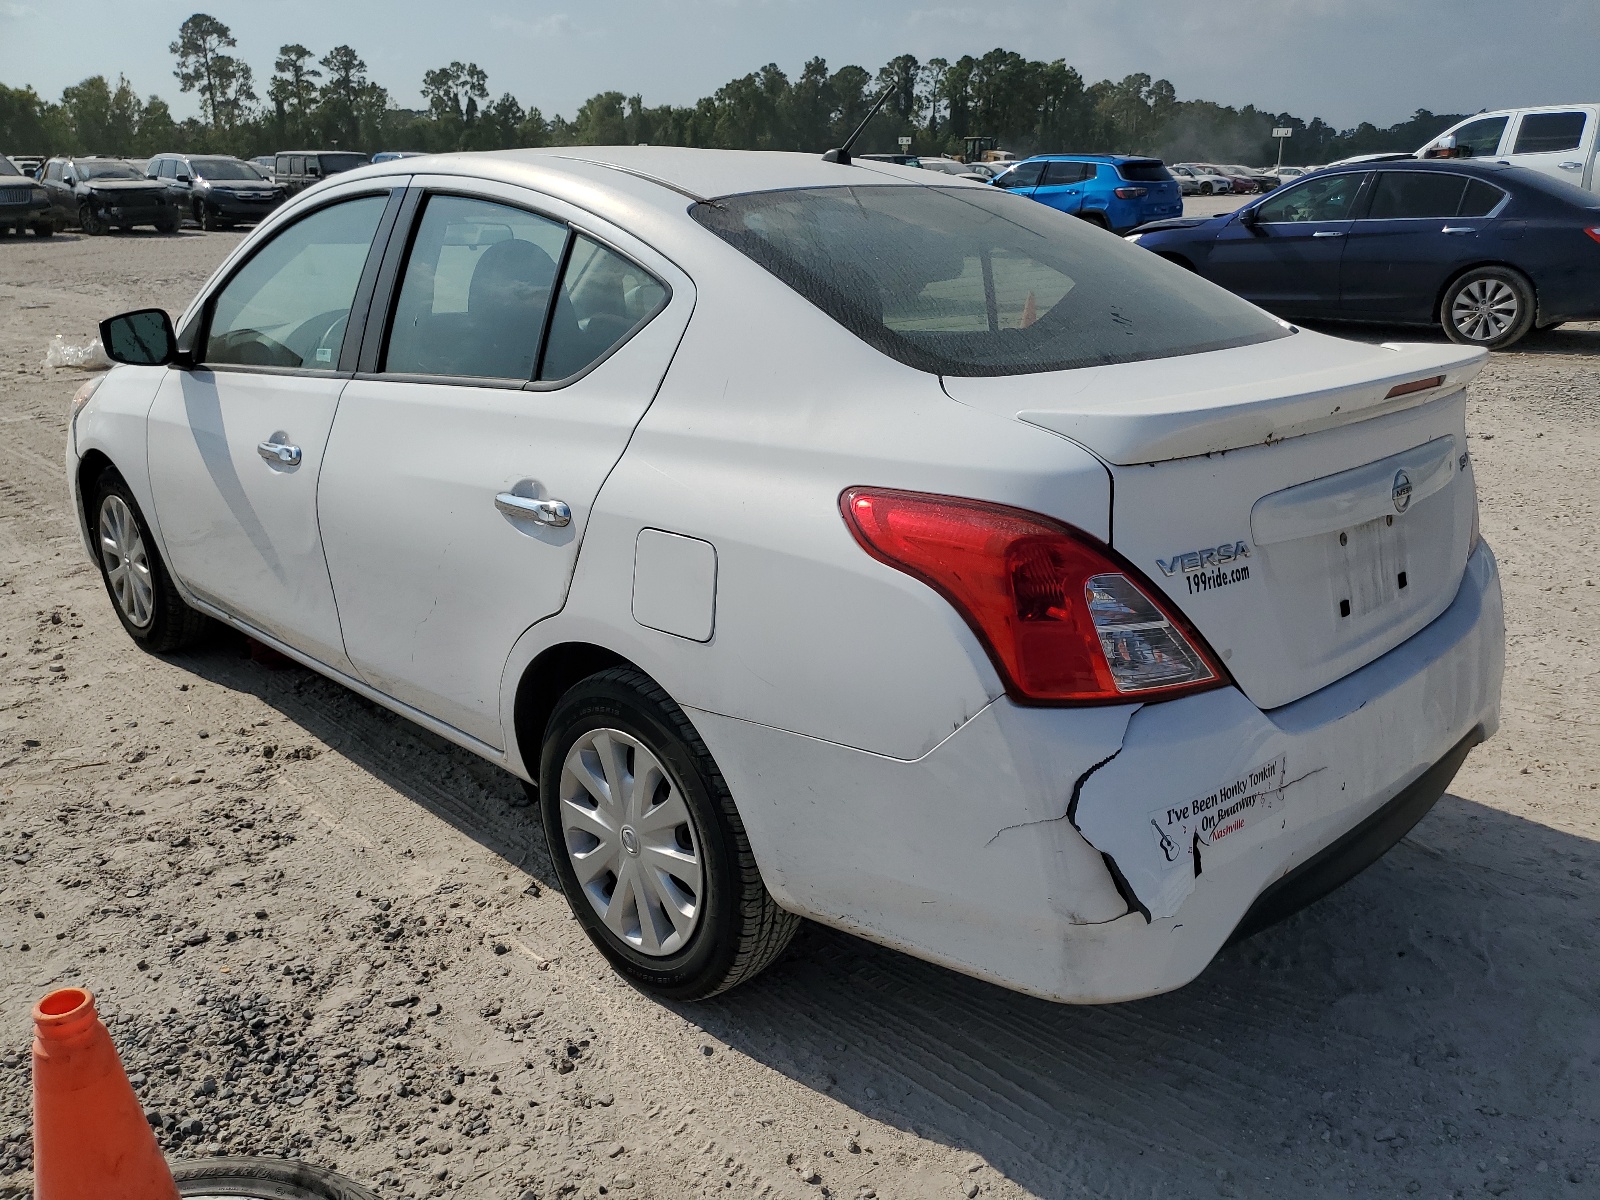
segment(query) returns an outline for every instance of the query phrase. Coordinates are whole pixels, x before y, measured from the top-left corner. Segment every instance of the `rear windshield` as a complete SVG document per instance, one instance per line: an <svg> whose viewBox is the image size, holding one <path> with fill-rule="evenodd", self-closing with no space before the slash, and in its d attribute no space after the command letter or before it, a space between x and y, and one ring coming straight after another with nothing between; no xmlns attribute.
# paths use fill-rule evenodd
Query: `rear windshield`
<svg viewBox="0 0 1600 1200"><path fill-rule="evenodd" d="M1172 175L1160 160L1146 160L1120 163L1117 167L1118 172L1124 180L1132 182L1156 182L1171 181Z"/></svg>
<svg viewBox="0 0 1600 1200"><path fill-rule="evenodd" d="M1051 208L995 189L914 185L828 188L755 193L692 206L695 219L785 282L853 333L884 353L916 369L955 376L1009 375L1186 355L1271 340L1289 334L1283 323L1191 273Z"/></svg>
<svg viewBox="0 0 1600 1200"><path fill-rule="evenodd" d="M364 155L355 154L321 153L318 157L324 174L332 174L350 170L366 164L368 160Z"/></svg>

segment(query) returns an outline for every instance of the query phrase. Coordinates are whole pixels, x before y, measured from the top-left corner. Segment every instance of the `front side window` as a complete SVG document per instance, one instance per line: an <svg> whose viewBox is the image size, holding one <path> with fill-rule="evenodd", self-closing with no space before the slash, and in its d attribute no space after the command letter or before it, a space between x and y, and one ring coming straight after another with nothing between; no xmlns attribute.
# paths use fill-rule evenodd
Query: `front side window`
<svg viewBox="0 0 1600 1200"><path fill-rule="evenodd" d="M1525 114L1521 119L1512 153L1554 153L1577 149L1582 141L1587 115L1581 111Z"/></svg>
<svg viewBox="0 0 1600 1200"><path fill-rule="evenodd" d="M586 236L576 234L562 281L539 374L541 380L556 381L572 377L601 359L659 311L669 297L666 289L657 279L636 264Z"/></svg>
<svg viewBox="0 0 1600 1200"><path fill-rule="evenodd" d="M1509 118L1506 116L1496 116L1469 122L1455 131L1456 157L1482 157L1495 155Z"/></svg>
<svg viewBox="0 0 1600 1200"><path fill-rule="evenodd" d="M1349 218L1363 175L1354 173L1321 177L1297 184L1280 192L1255 210L1257 221L1265 223L1296 223L1338 221Z"/></svg>
<svg viewBox="0 0 1600 1200"><path fill-rule="evenodd" d="M513 207L471 198L439 195L430 197L413 242L397 301L383 370L387 372L531 380L567 231L562 223Z"/></svg>
<svg viewBox="0 0 1600 1200"><path fill-rule="evenodd" d="M336 369L345 329L365 262L388 199L386 194L353 199L318 210L279 233L247 262L214 298L203 361L212 365L244 365L331 371Z"/></svg>
<svg viewBox="0 0 1600 1200"><path fill-rule="evenodd" d="M1039 183L1046 165L1043 161L1032 161L1023 163L994 179L994 186L1006 189L1018 189L1034 187Z"/></svg>
<svg viewBox="0 0 1600 1200"><path fill-rule="evenodd" d="M47 166L45 172L45 178L54 181L59 181L62 177L63 164L59 161L52 161Z"/></svg>
<svg viewBox="0 0 1600 1200"><path fill-rule="evenodd" d="M1258 309L1130 244L1106 237L1070 215L980 189L885 185L779 191L724 198L689 210L698 222L758 263L867 343L913 368L956 376L1010 375L1189 354L1287 337L1287 328Z"/></svg>

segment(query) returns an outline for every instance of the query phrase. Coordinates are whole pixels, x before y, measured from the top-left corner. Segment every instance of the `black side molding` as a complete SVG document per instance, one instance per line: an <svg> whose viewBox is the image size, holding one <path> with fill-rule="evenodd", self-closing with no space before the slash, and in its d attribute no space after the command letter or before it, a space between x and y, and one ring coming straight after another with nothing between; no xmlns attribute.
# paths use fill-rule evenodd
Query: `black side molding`
<svg viewBox="0 0 1600 1200"><path fill-rule="evenodd" d="M1281 921L1328 894L1377 861L1422 819L1447 789L1471 749L1485 738L1481 728L1477 728L1455 745L1432 767L1366 820L1270 886L1257 897L1225 944L1237 943Z"/></svg>

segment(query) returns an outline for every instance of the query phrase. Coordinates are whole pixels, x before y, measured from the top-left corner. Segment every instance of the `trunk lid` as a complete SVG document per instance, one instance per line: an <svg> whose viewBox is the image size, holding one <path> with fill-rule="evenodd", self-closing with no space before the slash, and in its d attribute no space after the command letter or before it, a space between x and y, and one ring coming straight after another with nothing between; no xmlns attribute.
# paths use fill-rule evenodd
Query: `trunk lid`
<svg viewBox="0 0 1600 1200"><path fill-rule="evenodd" d="M1009 414L1078 442L1103 459L1113 479L1112 543L1159 587L1205 636L1247 696L1264 710L1291 702L1370 662L1422 629L1451 604L1464 570L1476 497L1465 440L1465 386L1487 357L1480 350L1438 345L1372 346L1303 332L1276 342L1200 355L1045 375L944 380L953 399Z"/></svg>

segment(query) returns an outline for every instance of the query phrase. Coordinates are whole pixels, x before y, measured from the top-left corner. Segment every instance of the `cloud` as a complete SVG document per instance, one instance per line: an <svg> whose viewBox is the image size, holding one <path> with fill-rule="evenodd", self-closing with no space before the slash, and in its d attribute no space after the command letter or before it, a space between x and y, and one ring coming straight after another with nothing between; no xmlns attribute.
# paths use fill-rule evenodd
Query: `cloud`
<svg viewBox="0 0 1600 1200"><path fill-rule="evenodd" d="M0 17L20 20L35 14L37 10L29 5L13 2L0 3Z"/></svg>
<svg viewBox="0 0 1600 1200"><path fill-rule="evenodd" d="M569 35L577 32L577 26L566 13L556 13L531 19L500 14L491 15L489 23L491 28L497 32L508 33L530 40L538 40Z"/></svg>

